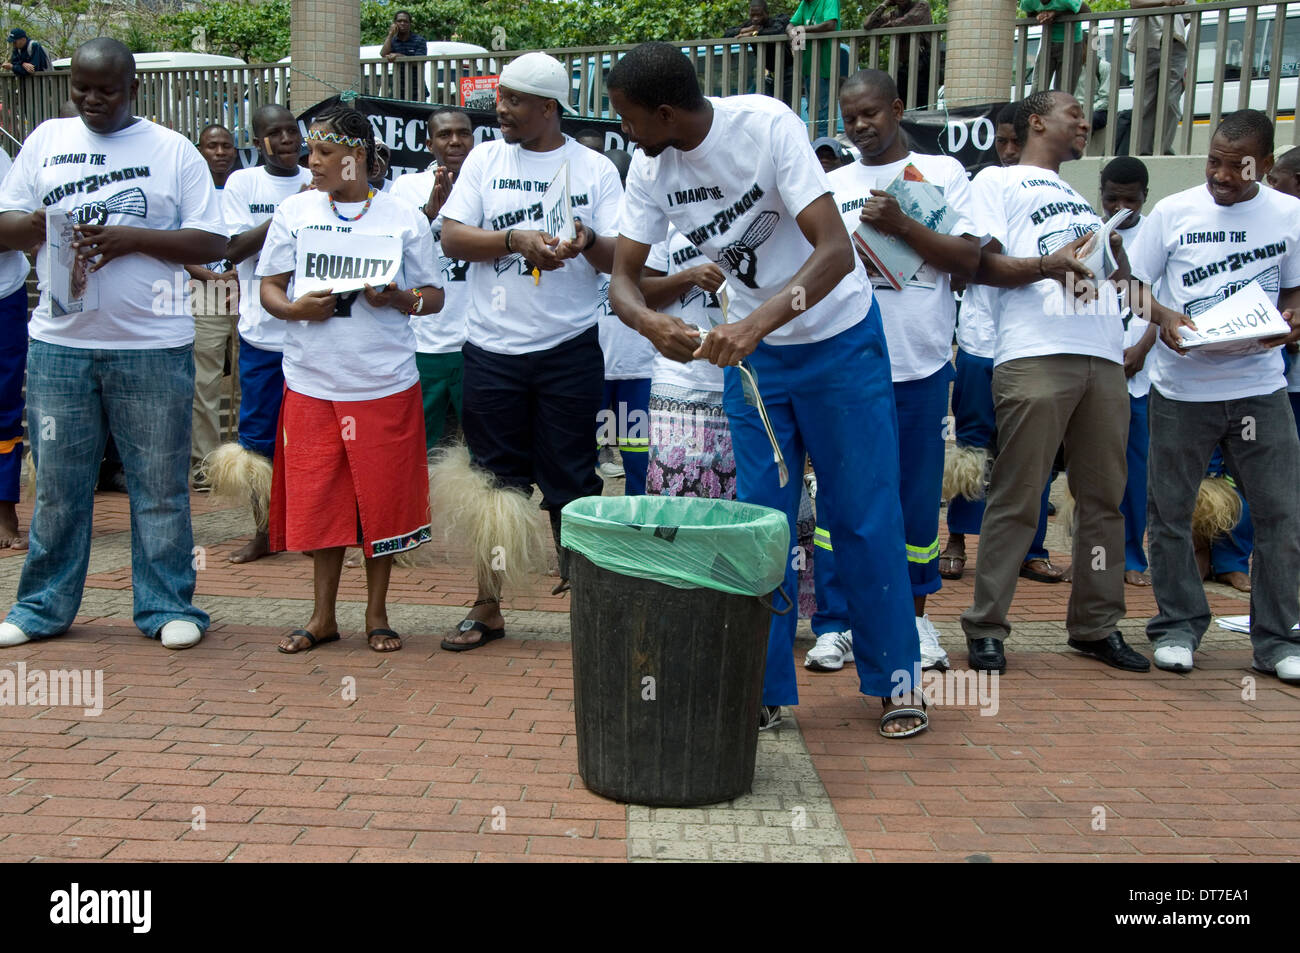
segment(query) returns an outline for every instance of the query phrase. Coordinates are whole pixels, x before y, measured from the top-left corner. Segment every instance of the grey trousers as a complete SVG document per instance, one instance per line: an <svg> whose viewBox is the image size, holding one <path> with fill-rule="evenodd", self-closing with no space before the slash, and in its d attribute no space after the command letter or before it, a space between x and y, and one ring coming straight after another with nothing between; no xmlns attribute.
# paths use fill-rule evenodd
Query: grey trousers
<svg viewBox="0 0 1300 953"><path fill-rule="evenodd" d="M1064 444L1068 483L1076 502L1077 525L1073 550L1073 579L1065 621L1070 638L1082 641L1102 640L1112 633L1124 615L1124 523L1120 508L1127 476L1126 452L1130 407L1122 365L1084 355L1055 355L1006 361L993 369L993 385L998 443L976 561L974 603L960 618L967 639L989 637L1005 639L1011 630L1007 619L1022 563L1036 532L1041 495L1059 446Z"/></svg>
<svg viewBox="0 0 1300 953"><path fill-rule="evenodd" d="M1226 465L1249 504L1255 533L1250 608L1254 665L1271 672L1280 659L1300 654L1300 636L1290 630L1300 618L1300 442L1286 390L1232 401L1192 402L1167 399L1153 386L1149 404L1148 524L1151 573L1158 614L1147 624L1147 635L1156 646L1175 645L1196 650L1212 618L1195 560L1191 523L1198 488L1215 445L1221 446Z"/></svg>
<svg viewBox="0 0 1300 953"><path fill-rule="evenodd" d="M1171 153L1181 114L1182 99L1185 87L1184 78L1187 61L1187 49L1184 44L1174 43L1170 49L1169 73L1162 77L1160 70L1160 48L1148 48L1142 95L1140 143L1136 154L1152 156L1155 133L1158 122L1157 108L1159 91L1162 83L1166 90L1166 104L1160 150L1157 154L1163 155Z"/></svg>

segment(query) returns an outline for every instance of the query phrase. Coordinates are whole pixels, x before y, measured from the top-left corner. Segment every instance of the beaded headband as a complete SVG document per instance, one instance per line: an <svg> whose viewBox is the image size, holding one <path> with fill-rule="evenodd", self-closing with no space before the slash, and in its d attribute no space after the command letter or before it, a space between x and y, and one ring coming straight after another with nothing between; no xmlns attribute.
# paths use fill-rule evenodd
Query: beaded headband
<svg viewBox="0 0 1300 953"><path fill-rule="evenodd" d="M344 145L352 148L364 146L364 139L357 137L350 137L330 132L322 132L316 129L310 129L306 134L305 139Z"/></svg>

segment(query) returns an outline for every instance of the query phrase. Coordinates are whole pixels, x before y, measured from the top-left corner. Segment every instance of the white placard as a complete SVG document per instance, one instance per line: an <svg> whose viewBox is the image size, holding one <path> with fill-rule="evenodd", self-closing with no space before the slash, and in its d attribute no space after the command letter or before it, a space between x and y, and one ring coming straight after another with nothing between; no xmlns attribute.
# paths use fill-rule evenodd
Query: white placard
<svg viewBox="0 0 1300 953"><path fill-rule="evenodd" d="M89 272L90 260L78 257L72 243L76 240L75 221L67 212L55 209L47 209L45 215L50 276L50 304L53 317L98 310L99 304L99 289L96 277Z"/></svg>
<svg viewBox="0 0 1300 953"><path fill-rule="evenodd" d="M1253 281L1219 303L1193 318L1197 330L1181 327L1177 330L1184 346L1204 351L1249 353L1264 350L1258 339L1288 335L1291 329L1268 295L1257 282Z"/></svg>
<svg viewBox="0 0 1300 953"><path fill-rule="evenodd" d="M294 300L310 292L325 290L340 293L361 290L364 286L381 287L394 280L401 265L402 245L400 237L336 232L303 227L298 234L296 244L296 260L294 276Z"/></svg>
<svg viewBox="0 0 1300 953"><path fill-rule="evenodd" d="M569 168L567 160L561 167L543 195L541 202L543 215L543 231L564 241L573 241L576 237L576 230L572 210L569 186Z"/></svg>

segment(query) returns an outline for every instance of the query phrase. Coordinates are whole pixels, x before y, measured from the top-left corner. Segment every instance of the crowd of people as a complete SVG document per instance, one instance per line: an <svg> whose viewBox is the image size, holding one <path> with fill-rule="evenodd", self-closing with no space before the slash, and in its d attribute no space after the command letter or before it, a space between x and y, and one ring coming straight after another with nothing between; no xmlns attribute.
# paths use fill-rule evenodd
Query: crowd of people
<svg viewBox="0 0 1300 953"><path fill-rule="evenodd" d="M953 158L914 152L900 126L904 106L888 73L862 69L840 84L838 108L855 155L834 139L810 143L805 125L786 105L764 95L704 98L691 62L669 43L639 45L608 73L609 97L637 151L624 167L560 129L571 80L563 64L540 52L516 57L501 72L497 110L500 136L477 143L465 113L441 106L428 116L429 168L387 182L385 151L366 115L341 105L300 126L285 108L265 105L251 119L260 165L234 170L231 132L210 126L195 144L132 113L134 61L122 43L97 38L73 55L71 115L38 126L0 186L0 318L9 324L0 366L0 543L23 545L16 514L24 374L36 500L17 598L0 628L0 647L63 634L74 621L86 580L94 487L110 434L120 453L131 509L134 623L172 649L196 645L210 620L194 602L190 481L249 503L257 530L231 561L302 550L314 560L314 612L278 646L294 654L340 639L335 604L347 547L359 547L367 578L366 639L375 652L402 648L386 614L392 561L447 531L479 590L464 619L440 640L445 651L471 651L507 634L502 601L548 558L532 492L549 515L562 592L569 576L559 513L572 500L602 492L599 445L620 447L628 492L743 500L785 512L794 543L815 504L811 571L796 545L782 588L792 594L813 578L815 643L803 664L822 673L854 663L863 694L882 699L880 734L902 739L929 725L919 672L950 665L926 610L927 597L967 570L969 536L980 536L972 605L961 618L972 669L1002 673L1017 580L1069 581L1068 646L1116 669L1145 672L1151 663L1121 636L1126 584L1153 586L1158 610L1146 627L1158 668L1189 672L1210 619L1193 535L1199 488L1216 466L1249 504L1251 629L1254 668L1300 683L1300 446L1295 409L1300 383L1287 351L1300 337L1300 224L1295 151L1274 162L1273 125L1257 110L1228 113L1211 137L1205 180L1147 207L1148 171L1138 159L1116 158L1100 175L1103 213L1129 212L1110 238L1108 275L1090 255L1103 219L1059 172L1087 146L1090 112L1064 91L1037 92L997 116L997 164L971 177ZM1253 281L1294 329L1241 354L1188 351L1178 329ZM52 299L46 213L73 216L76 254L97 289L98 306L71 312ZM794 612L772 620L759 727L779 725L782 707L797 704ZM1044 549L1048 488L1058 471L1069 481L1074 559L1062 570ZM851 238L862 223L919 255L920 268L894 283ZM888 188L902 178L941 189L945 214L923 223ZM238 379L238 442L218 446L216 394L228 365ZM572 237L548 233L539 197L563 174L572 208ZM43 292L24 336L21 287L34 249ZM761 388L763 411L748 398L741 367ZM941 498L948 496L948 544L940 549ZM189 294L159 295L184 275Z"/></svg>

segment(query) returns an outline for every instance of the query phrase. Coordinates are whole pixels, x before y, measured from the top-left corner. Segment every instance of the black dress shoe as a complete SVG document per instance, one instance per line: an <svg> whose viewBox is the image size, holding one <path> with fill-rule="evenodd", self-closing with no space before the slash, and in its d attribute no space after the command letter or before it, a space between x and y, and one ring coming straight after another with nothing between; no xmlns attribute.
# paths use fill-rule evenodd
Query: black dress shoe
<svg viewBox="0 0 1300 953"><path fill-rule="evenodd" d="M1003 647L1003 640L991 637L967 639L970 668L977 671L990 671L999 674L1005 674L1006 662Z"/></svg>
<svg viewBox="0 0 1300 953"><path fill-rule="evenodd" d="M1068 640L1068 646L1084 654L1094 657L1115 668L1136 672L1146 672L1150 670L1150 661L1127 645L1120 632L1115 631L1104 639L1091 641Z"/></svg>

